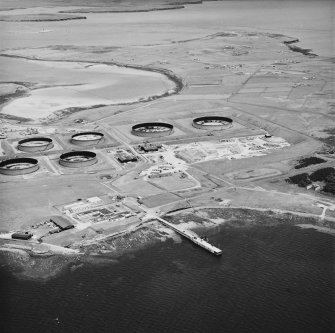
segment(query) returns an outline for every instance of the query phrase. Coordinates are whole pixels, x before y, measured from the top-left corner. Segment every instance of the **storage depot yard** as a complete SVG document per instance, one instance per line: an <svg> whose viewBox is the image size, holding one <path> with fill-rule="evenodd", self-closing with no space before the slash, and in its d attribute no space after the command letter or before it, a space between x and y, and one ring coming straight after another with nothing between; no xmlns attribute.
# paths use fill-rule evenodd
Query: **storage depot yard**
<svg viewBox="0 0 335 333"><path fill-rule="evenodd" d="M176 145L163 145L159 152L149 153L145 154L146 158L153 162L153 166L146 170L141 172L141 176L146 175L146 179L162 177L167 177L173 173L180 172L187 170L189 164L199 163L212 160L225 159L235 159L250 158L256 156L262 156L269 153L274 150L291 146L286 140L278 137L271 137L267 138L264 136L258 136L244 137L229 139L223 139L218 142L214 141L198 142Z"/></svg>
<svg viewBox="0 0 335 333"><path fill-rule="evenodd" d="M224 139L219 142L205 141L207 142L198 142L184 145L176 146L174 150L175 156L191 164L201 162L224 158L231 159L249 158L255 156L261 156L275 149L280 149L291 145L283 139L276 137L272 137L268 139L264 138L264 136L256 136L254 137L248 137L229 139Z"/></svg>
<svg viewBox="0 0 335 333"><path fill-rule="evenodd" d="M58 246L81 251L80 246L104 237L116 237L144 227L159 229L151 220L170 211L192 207L233 205L262 209L273 209L310 214L320 218L319 222L335 219L329 194L313 191L321 184L314 184L309 190L288 183L284 180L296 174L295 165L301 158L320 157L325 161L322 167L334 167L333 134L333 106L334 64L329 58L298 46L297 36L270 29L255 29L246 22L229 27L224 24L220 13L231 23L231 18L223 9L227 2L208 2L201 4L189 4L184 9L146 12L144 22L138 13L101 13L102 8L95 8L99 13L87 13L87 19L62 22L51 21L33 22L30 15L58 15L68 7L40 7L2 11L6 21L1 21L5 47L0 52L0 66L4 69L0 85L0 135L2 155L0 229L7 235L16 231L33 233L30 243L39 240L52 251ZM73 228L54 232L50 218L60 216L72 222ZM11 21L7 15L28 16L25 23ZM306 174L315 171L319 165L306 165ZM69 204L80 211L58 209ZM34 159L34 165L22 164L27 158Z"/></svg>

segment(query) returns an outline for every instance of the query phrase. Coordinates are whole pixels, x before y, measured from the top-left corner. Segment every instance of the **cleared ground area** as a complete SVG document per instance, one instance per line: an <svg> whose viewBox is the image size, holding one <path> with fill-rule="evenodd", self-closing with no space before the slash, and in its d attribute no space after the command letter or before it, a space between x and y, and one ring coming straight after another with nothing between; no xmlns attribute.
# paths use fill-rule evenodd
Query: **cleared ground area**
<svg viewBox="0 0 335 333"><path fill-rule="evenodd" d="M107 192L105 187L93 180L81 178L69 178L65 179L31 180L24 182L16 183L13 187L13 183L2 183L0 196L1 206L1 230L14 230L23 227L23 228L31 225L42 218L57 214L58 212L54 206L82 198L99 195L103 195Z"/></svg>

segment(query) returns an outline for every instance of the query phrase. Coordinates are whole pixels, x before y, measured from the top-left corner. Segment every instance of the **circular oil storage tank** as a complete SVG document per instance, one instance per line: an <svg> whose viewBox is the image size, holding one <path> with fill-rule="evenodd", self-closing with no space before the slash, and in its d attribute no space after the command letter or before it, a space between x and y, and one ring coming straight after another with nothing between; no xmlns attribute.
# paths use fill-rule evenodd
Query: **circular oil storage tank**
<svg viewBox="0 0 335 333"><path fill-rule="evenodd" d="M145 137L158 137L167 136L173 133L173 125L167 123L157 122L149 122L147 123L143 123L134 125L132 128L131 133L136 136Z"/></svg>
<svg viewBox="0 0 335 333"><path fill-rule="evenodd" d="M72 135L71 139L71 143L76 145L79 146L92 146L100 143L104 141L104 134L99 132L83 132L79 133Z"/></svg>
<svg viewBox="0 0 335 333"><path fill-rule="evenodd" d="M22 151L29 152L35 152L48 150L54 147L52 139L44 137L35 137L33 138L29 138L21 140L18 143L18 149Z"/></svg>
<svg viewBox="0 0 335 333"><path fill-rule="evenodd" d="M86 151L73 151L75 152L70 152L62 154L60 157L59 161L60 165L64 166L65 167L70 167L74 168L85 167L95 164L97 162L97 158L95 153L94 152Z"/></svg>
<svg viewBox="0 0 335 333"><path fill-rule="evenodd" d="M15 159L10 159L0 162L0 172L1 174L17 176L15 175L22 175L32 173L38 170L39 169L38 160L37 160L33 158L13 158Z"/></svg>
<svg viewBox="0 0 335 333"><path fill-rule="evenodd" d="M233 121L231 118L218 116L205 116L203 117L195 118L192 124L194 128L205 130L222 130L231 127L233 123Z"/></svg>

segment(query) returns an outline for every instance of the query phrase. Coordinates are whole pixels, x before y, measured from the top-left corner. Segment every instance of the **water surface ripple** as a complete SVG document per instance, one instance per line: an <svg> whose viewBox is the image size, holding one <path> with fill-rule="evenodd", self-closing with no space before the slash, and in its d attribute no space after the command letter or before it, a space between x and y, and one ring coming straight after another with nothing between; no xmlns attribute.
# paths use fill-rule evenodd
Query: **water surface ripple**
<svg viewBox="0 0 335 333"><path fill-rule="evenodd" d="M74 270L68 270L56 278L43 282L15 279L5 268L1 267L2 296L6 301L7 309L6 318L3 322L4 332L203 332L326 332L332 332L334 301L334 237L328 234L319 233L314 230L281 225L274 227L260 227L233 229L223 227L218 234L209 235L212 242L220 245L223 250L223 257L217 258L186 241L175 243L171 241L160 243L120 259L120 263L109 265L98 265L86 264Z"/></svg>

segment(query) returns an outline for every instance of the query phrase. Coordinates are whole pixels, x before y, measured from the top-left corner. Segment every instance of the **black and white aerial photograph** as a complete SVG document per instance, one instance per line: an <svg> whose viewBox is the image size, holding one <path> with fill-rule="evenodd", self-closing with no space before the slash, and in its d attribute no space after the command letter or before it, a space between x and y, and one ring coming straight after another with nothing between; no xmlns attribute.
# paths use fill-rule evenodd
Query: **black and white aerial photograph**
<svg viewBox="0 0 335 333"><path fill-rule="evenodd" d="M1 333L334 333L335 327L335 0L0 0L0 259Z"/></svg>

